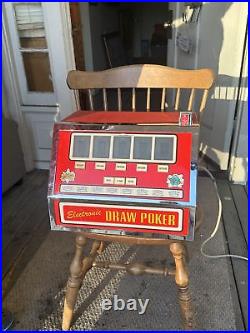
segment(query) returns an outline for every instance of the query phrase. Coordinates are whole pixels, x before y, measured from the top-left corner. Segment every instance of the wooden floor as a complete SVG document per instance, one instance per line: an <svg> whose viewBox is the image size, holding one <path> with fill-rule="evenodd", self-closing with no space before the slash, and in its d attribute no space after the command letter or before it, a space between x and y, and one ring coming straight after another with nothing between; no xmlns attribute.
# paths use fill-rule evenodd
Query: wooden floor
<svg viewBox="0 0 250 333"><path fill-rule="evenodd" d="M47 187L48 175L47 171L37 170L26 175L21 184L15 186L3 196L3 297L7 294L47 235L50 229L48 216L47 201ZM247 257L247 246L248 242L247 231L247 218L248 212L247 199L247 189L243 186L230 184L226 179L218 178L218 185L223 206L223 223L228 251L232 254L240 254ZM228 261L229 265L233 300L237 317L237 326L239 330L246 330L248 326L247 317L247 262L233 259Z"/></svg>

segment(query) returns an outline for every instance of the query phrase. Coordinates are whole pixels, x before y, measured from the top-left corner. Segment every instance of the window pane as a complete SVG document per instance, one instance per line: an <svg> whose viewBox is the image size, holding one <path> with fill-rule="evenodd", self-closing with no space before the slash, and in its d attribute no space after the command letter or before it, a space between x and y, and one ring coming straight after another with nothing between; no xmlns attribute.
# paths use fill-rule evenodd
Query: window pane
<svg viewBox="0 0 250 333"><path fill-rule="evenodd" d="M81 157L85 158L89 157L90 143L90 136L74 136L73 149L73 157Z"/></svg>
<svg viewBox="0 0 250 333"><path fill-rule="evenodd" d="M47 49L47 45L45 37L37 37L35 38L20 38L20 43L22 48L30 48L37 49L35 48L42 49Z"/></svg>
<svg viewBox="0 0 250 333"><path fill-rule="evenodd" d="M147 137L135 137L134 140L134 148L133 157L134 159L147 160L151 160L152 139L153 138Z"/></svg>
<svg viewBox="0 0 250 333"><path fill-rule="evenodd" d="M113 158L122 159L129 159L130 157L130 151L131 141L131 137L123 136L116 136L118 137L114 137L113 150Z"/></svg>
<svg viewBox="0 0 250 333"><path fill-rule="evenodd" d="M174 152L173 149L174 139L173 137L169 137L161 138L157 137L159 138L155 138L155 146L154 159L157 160L169 160L169 161L173 160L173 156Z"/></svg>
<svg viewBox="0 0 250 333"><path fill-rule="evenodd" d="M94 137L93 152L93 158L107 158L109 157L110 145L110 140L111 138L107 136L96 136Z"/></svg>
<svg viewBox="0 0 250 333"><path fill-rule="evenodd" d="M47 46L45 34L43 13L41 3L19 3L14 5L16 22L18 33L20 40L20 44L22 48L47 48Z"/></svg>
<svg viewBox="0 0 250 333"><path fill-rule="evenodd" d="M48 53L46 52L24 52L23 57L24 67L29 91L44 92L53 92L53 85L51 79L50 67Z"/></svg>

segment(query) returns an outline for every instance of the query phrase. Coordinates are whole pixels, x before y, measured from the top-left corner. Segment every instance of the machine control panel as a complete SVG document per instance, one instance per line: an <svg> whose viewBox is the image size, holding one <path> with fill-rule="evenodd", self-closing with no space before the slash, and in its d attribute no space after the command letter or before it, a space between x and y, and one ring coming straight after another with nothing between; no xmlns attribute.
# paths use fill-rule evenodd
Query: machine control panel
<svg viewBox="0 0 250 333"><path fill-rule="evenodd" d="M132 133L95 133L87 131L73 131L63 130L59 132L59 142L57 158L57 166L55 190L58 193L82 193L106 195L114 195L121 196L126 195L138 197L142 197L163 198L171 200L177 199L183 201L189 201L189 189L191 158L191 147L192 137L190 133L175 133L171 134L159 133L146 134Z"/></svg>

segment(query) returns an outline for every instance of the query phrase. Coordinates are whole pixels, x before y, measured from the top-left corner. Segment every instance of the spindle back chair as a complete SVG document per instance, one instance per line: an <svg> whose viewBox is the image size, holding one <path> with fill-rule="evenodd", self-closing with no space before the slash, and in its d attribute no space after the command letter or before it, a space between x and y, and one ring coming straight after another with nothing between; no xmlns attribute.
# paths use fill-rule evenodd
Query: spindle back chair
<svg viewBox="0 0 250 333"><path fill-rule="evenodd" d="M204 111L208 95L209 88L212 86L214 78L211 69L185 70L177 69L159 65L134 65L124 66L97 72L70 71L67 80L69 87L74 90L87 90L89 99L90 110L95 110L93 91L97 89L102 89L103 101L103 110L108 111L107 92L108 89L117 89L117 111L122 111L122 89L132 89L131 108L132 112L136 111L136 89L147 89L146 100L146 110L150 112L151 89L161 89L161 93L160 110L164 113L167 94L167 89L176 91L174 105L172 111L179 110L181 95L182 90L190 90L190 94L186 106L186 111L192 111L195 98L195 93L199 91L203 92L202 96L200 100L199 110L200 114Z"/></svg>
<svg viewBox="0 0 250 333"><path fill-rule="evenodd" d="M62 329L68 330L71 324L76 298L84 277L89 269L94 266L97 267L115 269L123 269L132 274L137 275L145 273L167 275L174 276L179 293L179 300L185 328L190 328L194 327L194 321L189 290L189 280L185 257L186 257L185 242L174 239L159 239L128 236L122 236L98 234L93 234L86 232L81 232L76 237L76 250L74 258L70 267L70 275L68 281L64 307ZM69 72L67 80L70 89L76 90L88 90L90 110L95 110L93 94L94 89L102 89L103 110L108 111L109 107L107 100L107 89L116 89L118 105L116 109L122 113L122 89L132 89L131 109L132 113L136 111L136 89L146 89L146 110L149 112L151 108L151 89L161 89L161 97L159 102L161 111L165 113L166 107L166 96L169 89L175 90L175 94L173 110L179 110L182 90L187 89L190 91L187 100L186 110L192 111L197 90L202 91L199 103L199 113L202 114L205 108L209 89L212 85L214 80L213 72L209 69L189 70L183 70L157 65L132 65L115 68L98 72L89 72L73 71ZM173 256L175 263L175 269L146 267L148 266L138 263L126 265L95 261L97 255L103 251L107 242L119 242L128 244L145 245L158 245L168 247ZM83 248L88 239L94 240L92 246L89 256L83 258ZM198 215L196 220L201 219ZM200 215L200 211L196 214Z"/></svg>

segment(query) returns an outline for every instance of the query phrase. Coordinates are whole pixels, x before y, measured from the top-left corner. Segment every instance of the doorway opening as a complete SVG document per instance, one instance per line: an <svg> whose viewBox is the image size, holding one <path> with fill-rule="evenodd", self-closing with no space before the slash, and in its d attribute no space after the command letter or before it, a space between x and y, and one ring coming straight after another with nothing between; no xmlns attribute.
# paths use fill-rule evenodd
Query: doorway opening
<svg viewBox="0 0 250 333"><path fill-rule="evenodd" d="M127 65L134 64L151 64L168 65L168 52L169 42L172 38L172 29L173 11L169 9L169 3L126 3L122 2L110 3L88 3L70 2L70 8L76 69L95 71ZM85 95L80 93L80 105L83 110L86 106L87 101Z"/></svg>

